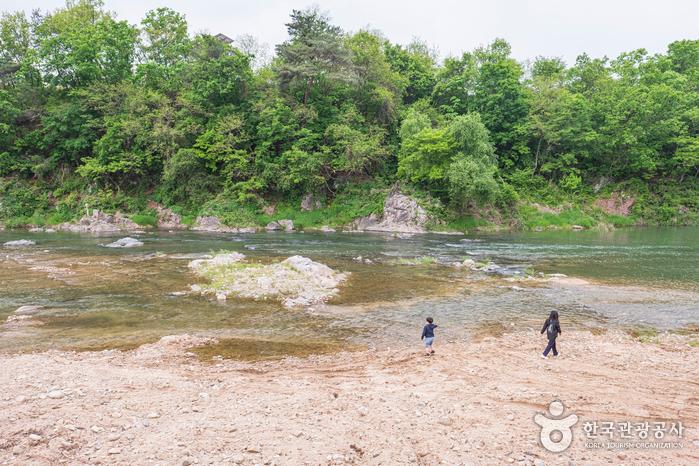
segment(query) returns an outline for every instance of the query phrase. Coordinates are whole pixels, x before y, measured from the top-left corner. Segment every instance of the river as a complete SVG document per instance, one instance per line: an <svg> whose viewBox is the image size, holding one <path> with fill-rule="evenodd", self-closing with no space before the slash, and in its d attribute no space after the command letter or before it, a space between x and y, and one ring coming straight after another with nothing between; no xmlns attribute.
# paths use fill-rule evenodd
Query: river
<svg viewBox="0 0 699 466"><path fill-rule="evenodd" d="M663 330L695 328L699 321L699 227L619 229L610 232L582 231L522 232L468 235L400 235L332 233L265 233L240 235L185 232L148 232L137 235L145 246L131 249L110 249L102 246L118 237L18 231L0 232L0 243L21 238L37 241L31 248L0 250L0 317L3 321L21 305L45 305L34 325L0 326L0 352L57 349L95 350L134 347L165 335L192 332L230 339L228 346L214 349L224 355L251 359L330 350L405 344L417 341L424 318L431 314L440 325L438 337L454 340L524 328L535 329L553 308L561 313L563 327L595 328L648 326ZM286 310L277 303L230 299L224 302L181 293L200 280L186 268L190 259L219 250L240 251L254 261L269 262L299 254L351 274L340 294L326 305L305 309ZM593 285L558 285L541 279L519 282L512 279L526 273L535 275L557 273L592 281ZM501 266L501 274L472 273L452 265L467 258L492 261Z"/></svg>

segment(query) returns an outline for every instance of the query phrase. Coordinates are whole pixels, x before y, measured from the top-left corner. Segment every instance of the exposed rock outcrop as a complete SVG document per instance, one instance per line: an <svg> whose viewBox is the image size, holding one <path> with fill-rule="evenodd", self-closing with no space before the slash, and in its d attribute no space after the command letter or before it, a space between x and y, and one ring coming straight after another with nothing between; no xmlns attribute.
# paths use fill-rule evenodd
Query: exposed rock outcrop
<svg viewBox="0 0 699 466"><path fill-rule="evenodd" d="M254 227L230 227L222 224L219 218L215 216L201 216L196 219L195 225L191 230L198 231L202 231L226 233L254 233L258 230Z"/></svg>
<svg viewBox="0 0 699 466"><path fill-rule="evenodd" d="M338 286L346 280L347 275L336 271L325 265L301 256L293 256L279 263L265 265L254 263L245 263L241 253L215 255L212 259L192 261L189 265L195 273L210 280L208 284L191 286L193 292L215 295L218 300L225 300L229 295L251 299L278 299L287 308L307 306L324 302L338 293Z"/></svg>
<svg viewBox="0 0 699 466"><path fill-rule="evenodd" d="M292 220L279 220L277 221L273 221L267 224L268 225L264 228L268 231L283 231L290 232L294 230L294 224Z"/></svg>
<svg viewBox="0 0 699 466"><path fill-rule="evenodd" d="M321 208L322 204L320 200L315 198L315 197L312 193L308 193L302 200L301 205L301 210L306 211L310 211Z"/></svg>
<svg viewBox="0 0 699 466"><path fill-rule="evenodd" d="M384 204L384 209L381 216L374 214L356 219L349 225L350 229L358 231L398 232L401 233L421 233L426 231L425 227L429 219L426 211L419 204L416 200L394 189L387 197Z"/></svg>
<svg viewBox="0 0 699 466"><path fill-rule="evenodd" d="M45 308L40 305L24 305L15 310L13 314L20 316L26 316L35 315Z"/></svg>
<svg viewBox="0 0 699 466"><path fill-rule="evenodd" d="M37 243L31 240L27 240L21 239L23 240L19 240L9 241L4 243L3 246L9 248L19 248L33 246Z"/></svg>
<svg viewBox="0 0 699 466"><path fill-rule="evenodd" d="M105 247L112 248L130 248L143 246L144 243L134 238L126 237L127 238L122 238L114 242L105 245Z"/></svg>
<svg viewBox="0 0 699 466"><path fill-rule="evenodd" d="M99 233L125 231L132 231L139 230L142 228L127 217L118 212L114 214L107 214L95 209L91 215L82 217L77 224L73 223L63 223L58 228L65 231L78 232L88 232Z"/></svg>
<svg viewBox="0 0 699 466"><path fill-rule="evenodd" d="M181 223L181 216L177 214L170 209L162 206L154 202L149 203L149 208L155 209L157 216L157 228L167 230L178 230L187 228L187 226Z"/></svg>
<svg viewBox="0 0 699 466"><path fill-rule="evenodd" d="M635 203L635 197L627 196L622 193L614 192L608 199L597 199L594 205L608 214L617 215L628 216L632 207Z"/></svg>

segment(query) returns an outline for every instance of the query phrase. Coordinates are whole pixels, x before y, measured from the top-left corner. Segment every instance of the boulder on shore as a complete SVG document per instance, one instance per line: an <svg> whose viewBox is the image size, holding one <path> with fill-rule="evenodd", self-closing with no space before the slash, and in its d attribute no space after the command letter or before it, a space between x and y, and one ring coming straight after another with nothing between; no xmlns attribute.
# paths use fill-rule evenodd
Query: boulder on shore
<svg viewBox="0 0 699 466"><path fill-rule="evenodd" d="M287 308L308 306L325 302L339 292L338 286L346 280L347 275L336 271L325 265L301 256L293 256L281 262L267 265L242 262L243 255L235 253L214 256L212 259L204 261L193 261L189 266L199 275L209 280L209 284L191 286L192 291L215 296L220 300L224 300L229 296L252 299L278 299Z"/></svg>
<svg viewBox="0 0 699 466"><path fill-rule="evenodd" d="M21 239L23 240L17 240L5 242L2 246L10 248L15 248L33 246L36 244L35 241Z"/></svg>
<svg viewBox="0 0 699 466"><path fill-rule="evenodd" d="M155 202L150 202L148 207L156 211L157 219L157 228L165 230L178 230L187 228L187 226L181 223L181 216L177 214L170 209L166 208Z"/></svg>
<svg viewBox="0 0 699 466"><path fill-rule="evenodd" d="M116 241L105 245L105 247L112 248L127 248L138 247L143 246L144 243L134 238L129 237L125 237L120 239Z"/></svg>
<svg viewBox="0 0 699 466"><path fill-rule="evenodd" d="M142 228L127 217L118 212L114 214L107 214L96 209L90 215L86 215L81 218L77 224L73 223L62 223L58 228L65 231L78 232L105 233L109 232L130 231L139 230Z"/></svg>
<svg viewBox="0 0 699 466"><path fill-rule="evenodd" d="M254 233L258 230L254 227L230 227L223 224L217 216L199 216L196 220L195 224L192 230L197 231L228 233Z"/></svg>
<svg viewBox="0 0 699 466"><path fill-rule="evenodd" d="M395 232L400 233L422 233L426 231L426 225L430 219L423 207L421 207L417 201L411 197L401 193L397 190L392 190L385 200L383 212L381 216L374 214L356 219L350 224L350 229L357 231Z"/></svg>
<svg viewBox="0 0 699 466"><path fill-rule="evenodd" d="M322 207L321 201L315 198L315 197L312 193L308 193L302 200L301 205L301 211L310 211L318 209Z"/></svg>
<svg viewBox="0 0 699 466"><path fill-rule="evenodd" d="M273 221L267 224L268 225L264 228L268 231L279 231L283 230L287 232L292 232L294 229L294 224L292 220L285 219L287 220L283 220Z"/></svg>

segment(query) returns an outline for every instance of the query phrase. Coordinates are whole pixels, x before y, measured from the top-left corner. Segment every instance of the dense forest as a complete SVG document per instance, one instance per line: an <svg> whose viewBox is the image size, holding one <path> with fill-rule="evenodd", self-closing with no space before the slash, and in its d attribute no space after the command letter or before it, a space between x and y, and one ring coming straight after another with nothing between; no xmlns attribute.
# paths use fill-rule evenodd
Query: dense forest
<svg viewBox="0 0 699 466"><path fill-rule="evenodd" d="M426 43L395 44L375 30L343 31L316 8L292 12L287 26L288 40L276 46L270 60L254 40L190 33L184 16L166 7L148 11L139 25L132 25L107 10L99 0L78 0L50 13L3 12L0 22L0 221L8 226L50 224L77 219L89 208L128 212L147 224L154 201L188 218L207 213L234 225L259 224L271 218L293 218L302 225L339 224L380 209L387 191L397 185L420 201L449 227L462 228L491 224L527 227L574 224L695 223L699 220L699 39L669 43L665 54L651 55L641 48L610 59L580 55L572 66L557 58L538 57L524 63L512 59L510 45L502 39L441 61ZM594 202L612 196L634 200L628 216L601 211ZM323 205L315 212L301 212L299 201L311 192Z"/></svg>

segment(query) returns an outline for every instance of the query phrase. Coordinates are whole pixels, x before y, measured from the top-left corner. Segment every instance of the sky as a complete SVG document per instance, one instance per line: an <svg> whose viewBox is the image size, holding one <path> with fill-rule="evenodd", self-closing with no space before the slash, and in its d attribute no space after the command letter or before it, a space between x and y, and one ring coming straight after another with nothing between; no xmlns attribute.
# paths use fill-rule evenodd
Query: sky
<svg viewBox="0 0 699 466"><path fill-rule="evenodd" d="M138 24L148 10L161 6L167 6L186 15L191 32L223 33L232 38L247 33L272 46L286 39L285 24L292 9L302 9L315 4L330 14L334 23L351 32L364 28L378 29L393 42L405 44L417 37L436 48L441 57L455 55L489 43L498 36L510 42L514 57L521 61L539 56L560 57L571 65L578 55L585 52L594 57L615 57L621 52L644 48L651 53L664 52L670 42L680 39L699 39L699 0L521 0L346 0L228 0L105 0L105 7L133 24ZM0 0L0 10L7 11L39 9L49 11L64 5L64 0Z"/></svg>

